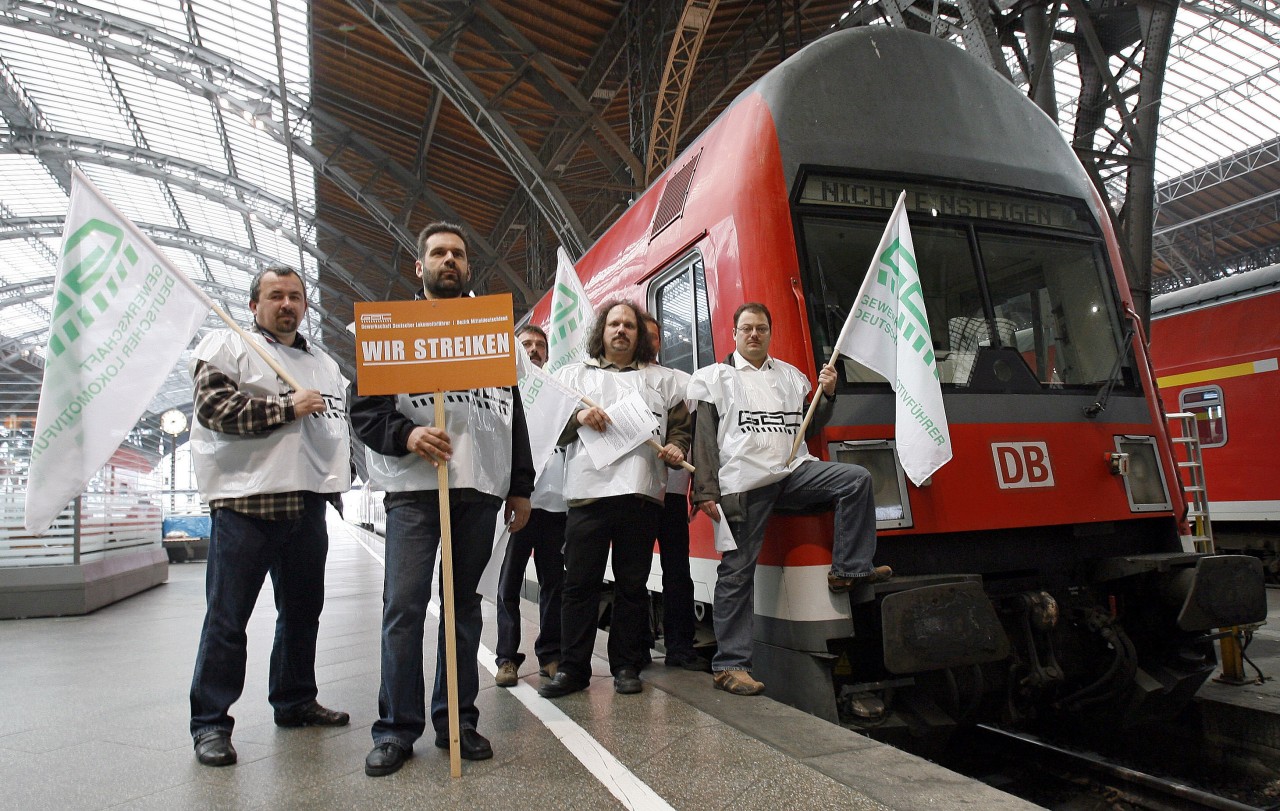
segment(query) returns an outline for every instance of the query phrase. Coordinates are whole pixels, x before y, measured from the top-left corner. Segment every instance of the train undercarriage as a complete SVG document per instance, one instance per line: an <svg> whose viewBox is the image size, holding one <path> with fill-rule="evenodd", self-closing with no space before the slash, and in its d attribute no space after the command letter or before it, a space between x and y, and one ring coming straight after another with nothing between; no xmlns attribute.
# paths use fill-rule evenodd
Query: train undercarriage
<svg viewBox="0 0 1280 811"><path fill-rule="evenodd" d="M928 755L944 745L956 727L981 721L1024 729L1046 724L1086 731L1129 728L1174 716L1212 674L1217 662L1214 645L1221 628L1261 621L1266 613L1260 563L1253 557L1172 553L1133 555L1092 561L1087 580L1046 589L997 589L977 575L906 577L850 594L853 634L826 641L825 649L809 651L757 641L755 670L773 697L892 744Z"/></svg>

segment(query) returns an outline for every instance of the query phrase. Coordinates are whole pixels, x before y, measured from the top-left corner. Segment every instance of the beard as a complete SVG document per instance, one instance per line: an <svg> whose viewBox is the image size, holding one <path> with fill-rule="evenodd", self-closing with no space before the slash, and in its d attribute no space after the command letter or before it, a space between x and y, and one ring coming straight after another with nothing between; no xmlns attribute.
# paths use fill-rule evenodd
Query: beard
<svg viewBox="0 0 1280 811"><path fill-rule="evenodd" d="M424 287L428 294L437 298L445 298L460 297L466 293L468 281L460 270L453 268L444 268L433 273L429 273L424 276ZM445 275L449 272L453 275Z"/></svg>
<svg viewBox="0 0 1280 811"><path fill-rule="evenodd" d="M275 313L268 324L265 320L265 314L259 312L254 319L259 326L275 335L284 334L296 331L300 320L298 316L294 314Z"/></svg>

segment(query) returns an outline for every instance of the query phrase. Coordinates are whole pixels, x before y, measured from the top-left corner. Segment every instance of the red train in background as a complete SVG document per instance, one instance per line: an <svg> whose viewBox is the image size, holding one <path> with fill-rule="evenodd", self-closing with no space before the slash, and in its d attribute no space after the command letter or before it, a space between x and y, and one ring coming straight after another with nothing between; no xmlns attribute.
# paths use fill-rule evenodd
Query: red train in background
<svg viewBox="0 0 1280 811"><path fill-rule="evenodd" d="M832 33L800 51L745 91L626 212L576 265L593 303L621 295L641 303L663 323L663 364L690 371L723 358L733 349L731 314L743 301L764 301L774 316L772 352L815 378L842 326L899 192L904 189L956 457L921 488L908 483L894 453L894 393L887 382L851 361L843 361L834 419L810 447L821 458L856 461L875 476L880 561L899 573L892 582L833 596L826 587L832 525L829 516L778 515L771 522L757 577L755 673L772 697L898 742L979 718L1019 724L1044 718L1110 727L1165 716L1181 707L1215 668L1212 629L1265 617L1262 567L1248 556L1202 556L1183 551L1186 508L1150 367L1105 207L1057 127L1011 84L948 42L901 29L867 28ZM692 525L697 599L710 601L716 563L709 523L701 515ZM543 299L531 319L546 324L550 302Z"/></svg>
<svg viewBox="0 0 1280 811"><path fill-rule="evenodd" d="M1157 296L1152 302L1151 353L1164 406L1170 412L1195 413L1214 537L1217 549L1243 550L1261 557L1270 580L1280 580L1280 475L1269 453L1276 443L1275 410L1280 393L1280 264Z"/></svg>

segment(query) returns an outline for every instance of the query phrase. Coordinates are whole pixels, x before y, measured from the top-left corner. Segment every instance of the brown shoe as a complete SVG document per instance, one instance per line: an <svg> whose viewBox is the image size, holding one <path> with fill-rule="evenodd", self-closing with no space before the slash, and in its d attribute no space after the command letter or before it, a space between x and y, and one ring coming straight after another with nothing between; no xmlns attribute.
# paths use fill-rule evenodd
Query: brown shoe
<svg viewBox="0 0 1280 811"><path fill-rule="evenodd" d="M517 667L515 663L510 661L506 661L501 664L496 675L495 680L496 685L500 687L513 687L517 684L519 679Z"/></svg>
<svg viewBox="0 0 1280 811"><path fill-rule="evenodd" d="M764 684L752 678L749 672L742 670L724 670L713 673L715 687L735 695L746 696L752 696L761 694L765 688Z"/></svg>
<svg viewBox="0 0 1280 811"><path fill-rule="evenodd" d="M848 577L844 577L831 574L827 575L828 586L830 591L837 594L848 592L854 585L863 584L875 584L890 580L894 575L892 568L886 565L874 567L869 574Z"/></svg>
<svg viewBox="0 0 1280 811"><path fill-rule="evenodd" d="M559 661L550 661L540 667L539 671L539 675L546 678L554 678L559 668Z"/></svg>

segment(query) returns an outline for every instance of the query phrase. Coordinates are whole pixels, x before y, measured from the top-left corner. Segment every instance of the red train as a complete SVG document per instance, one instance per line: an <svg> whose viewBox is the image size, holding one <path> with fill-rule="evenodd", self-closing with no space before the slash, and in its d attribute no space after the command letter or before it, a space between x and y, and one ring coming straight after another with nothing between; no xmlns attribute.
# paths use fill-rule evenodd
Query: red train
<svg viewBox="0 0 1280 811"><path fill-rule="evenodd" d="M830 516L788 515L772 519L757 578L755 672L775 698L887 737L983 717L1019 723L1047 715L1113 725L1164 715L1183 705L1215 667L1211 629L1266 616L1261 566L1249 556L1199 556L1182 551L1186 509L1150 367L1105 207L1057 127L1012 85L947 42L899 29L867 28L834 33L809 45L745 91L586 253L576 266L593 303L621 294L642 303L663 322L663 363L690 371L722 358L733 348L731 314L743 301L765 301L774 316L773 354L817 377L854 299L891 208L904 188L956 457L922 488L907 483L894 452L894 395L888 383L853 362L843 362L834 419L811 447L819 457L859 462L876 477L880 561L900 574L892 582L837 597L824 584L831 551ZM693 525L697 598L709 602L716 561L708 521L700 516ZM545 324L550 304L544 299L531 317Z"/></svg>
<svg viewBox="0 0 1280 811"><path fill-rule="evenodd" d="M1247 550L1263 560L1269 579L1280 580L1280 477L1267 452L1277 436L1272 411L1280 393L1280 264L1158 296L1152 304L1151 353L1164 406L1168 412L1195 413L1202 453L1210 512L1217 549Z"/></svg>

